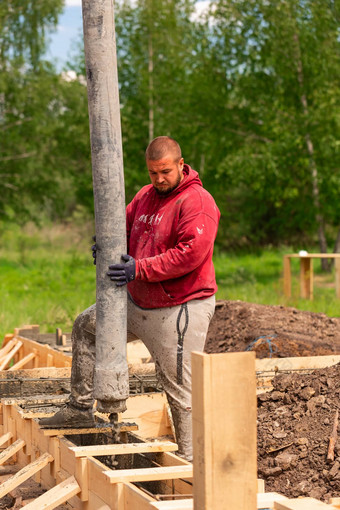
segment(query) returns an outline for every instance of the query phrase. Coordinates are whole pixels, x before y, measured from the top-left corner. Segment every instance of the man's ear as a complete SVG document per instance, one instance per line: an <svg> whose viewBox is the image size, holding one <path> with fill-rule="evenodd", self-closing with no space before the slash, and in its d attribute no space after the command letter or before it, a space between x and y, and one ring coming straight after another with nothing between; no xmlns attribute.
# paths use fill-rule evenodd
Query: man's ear
<svg viewBox="0 0 340 510"><path fill-rule="evenodd" d="M179 161L180 170L182 171L184 166L184 158L182 157Z"/></svg>

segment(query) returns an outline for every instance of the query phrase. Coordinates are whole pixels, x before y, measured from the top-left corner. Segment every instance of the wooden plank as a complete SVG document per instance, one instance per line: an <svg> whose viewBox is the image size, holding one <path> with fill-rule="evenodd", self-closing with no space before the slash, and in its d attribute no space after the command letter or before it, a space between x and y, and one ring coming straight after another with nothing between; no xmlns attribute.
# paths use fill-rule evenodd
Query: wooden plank
<svg viewBox="0 0 340 510"><path fill-rule="evenodd" d="M195 510L214 510L218 508L226 508L236 510L255 510L257 489L256 432L256 396L255 353L206 354L193 352L192 357L192 397L193 419L194 475L194 492Z"/></svg>
<svg viewBox="0 0 340 510"><path fill-rule="evenodd" d="M107 467L96 459L94 458L87 458L88 468L89 490L89 501L91 498L91 493L95 494L109 506L111 510L122 510L124 506L123 484L109 484L106 475Z"/></svg>
<svg viewBox="0 0 340 510"><path fill-rule="evenodd" d="M313 299L313 265L312 258L308 256L300 258L300 297L304 299Z"/></svg>
<svg viewBox="0 0 340 510"><path fill-rule="evenodd" d="M48 367L52 367L54 364L54 358L52 353L47 353L46 360L46 366Z"/></svg>
<svg viewBox="0 0 340 510"><path fill-rule="evenodd" d="M55 479L57 478L57 474L60 470L61 469L60 460L60 441L57 437L53 437L49 439L49 452L51 453L54 458L54 462L52 464L52 470L51 474L54 478Z"/></svg>
<svg viewBox="0 0 340 510"><path fill-rule="evenodd" d="M100 498L97 495L90 491L89 494L89 499L87 504L89 509L102 510L117 510L117 507L111 507L108 505ZM82 509L84 508L83 506Z"/></svg>
<svg viewBox="0 0 340 510"><path fill-rule="evenodd" d="M274 504L274 502L279 501L286 501L289 499L288 498L280 494L274 492L270 492L268 493L261 493L257 495L257 508L258 510L263 509L273 508Z"/></svg>
<svg viewBox="0 0 340 510"><path fill-rule="evenodd" d="M167 425L166 412L166 408L167 400L164 392L156 392L154 393L148 393L140 395L130 395L126 402L127 406L127 410L123 413L119 415L119 419L123 421L132 421L138 424L138 434L144 438L157 437L169 434L171 435L171 429L169 425Z"/></svg>
<svg viewBox="0 0 340 510"><path fill-rule="evenodd" d="M332 506L312 498L306 497L308 498L301 498L292 500L276 501L274 503L274 510L333 510L335 507Z"/></svg>
<svg viewBox="0 0 340 510"><path fill-rule="evenodd" d="M59 443L60 459L60 465L62 469L71 475L75 473L76 467L76 459L73 453L69 448L75 445L65 438L61 438Z"/></svg>
<svg viewBox="0 0 340 510"><path fill-rule="evenodd" d="M61 379L65 378L66 379L70 378L71 374L71 368L39 367L41 368L37 368L17 370L14 374L8 371L0 372L0 380L33 379L42 379L44 378Z"/></svg>
<svg viewBox="0 0 340 510"><path fill-rule="evenodd" d="M105 474L111 483L127 482L153 481L193 477L193 470L192 465L185 466L157 467L153 468L129 469L112 471L114 470L105 471Z"/></svg>
<svg viewBox="0 0 340 510"><path fill-rule="evenodd" d="M33 359L35 358L36 354L34 353L29 353L16 363L8 369L8 371L12 371L20 369L23 367Z"/></svg>
<svg viewBox="0 0 340 510"><path fill-rule="evenodd" d="M25 446L25 441L21 439L18 439L4 450L0 454L0 465L4 464L6 461L14 455Z"/></svg>
<svg viewBox="0 0 340 510"><path fill-rule="evenodd" d="M172 451L178 451L177 443L169 442L153 441L155 442L137 443L116 444L81 446L71 448L76 457L100 456L105 455L119 455L139 453L161 452Z"/></svg>
<svg viewBox="0 0 340 510"><path fill-rule="evenodd" d="M190 510L194 508L194 504L193 499L184 499L182 500L175 500L155 502L150 504L150 510L152 509L167 510Z"/></svg>
<svg viewBox="0 0 340 510"><path fill-rule="evenodd" d="M34 352L34 348L36 350L37 358L39 358L39 366L47 366L47 355L50 354L53 358L53 363L54 367L65 367L65 363L71 364L71 358L63 353L52 349L49 345L40 343L30 339L25 338L19 335L17 337L23 344L24 356L30 352Z"/></svg>
<svg viewBox="0 0 340 510"><path fill-rule="evenodd" d="M176 494L192 494L192 488L193 478L186 477L186 479L168 480L162 482L169 487L170 491ZM155 460L159 465L164 466L192 465L188 461L170 452L164 452L162 453L158 453Z"/></svg>
<svg viewBox="0 0 340 510"><path fill-rule="evenodd" d="M88 428L68 429L41 429L44 436L68 436L72 435L85 434L105 432L112 431L112 426L99 426L97 427ZM135 424L124 424L120 425L120 432L134 431L138 430L138 426Z"/></svg>
<svg viewBox="0 0 340 510"><path fill-rule="evenodd" d="M281 370L285 371L306 370L310 370L329 367L335 365L340 362L340 355L327 355L325 356L297 357L279 358L274 358L256 359L255 365L257 374L261 372L265 373L268 372L267 377L270 372L274 374Z"/></svg>
<svg viewBox="0 0 340 510"><path fill-rule="evenodd" d="M335 281L336 295L340 300L340 258L336 258L338 259L335 259Z"/></svg>
<svg viewBox="0 0 340 510"><path fill-rule="evenodd" d="M257 479L257 492L260 493L265 493L265 483L264 479Z"/></svg>
<svg viewBox="0 0 340 510"><path fill-rule="evenodd" d="M22 342L18 341L16 344L7 355L3 358L2 359L0 363L0 370L4 370L5 368L14 356L19 350L22 346Z"/></svg>
<svg viewBox="0 0 340 510"><path fill-rule="evenodd" d="M124 510L150 510L150 503L154 502L154 498L150 497L149 495L142 491L137 487L129 483L124 483L123 488L124 486Z"/></svg>
<svg viewBox="0 0 340 510"><path fill-rule="evenodd" d="M13 437L13 434L10 432L8 432L6 433L0 437L0 447L4 445L7 442Z"/></svg>
<svg viewBox="0 0 340 510"><path fill-rule="evenodd" d="M45 453L33 462L26 466L16 473L10 478L0 485L0 498L7 494L36 473L38 472L49 463L53 461L53 457L49 453Z"/></svg>
<svg viewBox="0 0 340 510"><path fill-rule="evenodd" d="M72 497L80 492L80 488L74 476L71 476L66 480L62 482L34 500L32 502L25 506L25 509L30 510L51 510L55 508L59 505L67 501Z"/></svg>
<svg viewBox="0 0 340 510"><path fill-rule="evenodd" d="M80 495L79 496L81 501L88 501L89 497L89 486L88 465L88 461L86 457L81 457L76 460L76 469L75 476L78 483L81 489Z"/></svg>
<svg viewBox="0 0 340 510"><path fill-rule="evenodd" d="M290 256L284 256L283 263L283 275L284 293L287 298L291 298L291 261L289 257Z"/></svg>
<svg viewBox="0 0 340 510"><path fill-rule="evenodd" d="M16 345L18 340L15 338L13 338L9 340L9 342L1 349L0 350L0 360L2 360L12 349Z"/></svg>
<svg viewBox="0 0 340 510"><path fill-rule="evenodd" d="M156 462L161 465L164 466L172 466L187 465L191 465L193 464L184 459L170 452L161 452L157 454L156 458Z"/></svg>
<svg viewBox="0 0 340 510"><path fill-rule="evenodd" d="M340 497L334 497L336 498L331 498L329 501L329 503L335 507L335 508L339 509L340 507Z"/></svg>
<svg viewBox="0 0 340 510"><path fill-rule="evenodd" d="M308 258L321 258L319 259L326 258L330 259L332 258L336 259L340 258L340 254L338 253L309 253L307 254ZM288 254L285 256L292 258L296 258L300 259L305 257L304 255L294 254Z"/></svg>

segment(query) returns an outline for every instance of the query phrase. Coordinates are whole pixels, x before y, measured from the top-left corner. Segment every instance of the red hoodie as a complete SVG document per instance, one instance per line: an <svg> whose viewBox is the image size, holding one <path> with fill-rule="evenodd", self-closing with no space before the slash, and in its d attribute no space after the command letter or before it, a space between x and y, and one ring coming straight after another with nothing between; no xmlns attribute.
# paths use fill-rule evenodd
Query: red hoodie
<svg viewBox="0 0 340 510"><path fill-rule="evenodd" d="M216 293L217 287L212 259L214 242L216 236L220 213L211 195L203 188L197 172L192 169L188 165L184 165L183 173L184 177L178 186L168 195L159 195L151 184L142 188L127 207L126 213L127 221L128 254L136 259L136 279L128 284L128 290L133 300L139 307L151 309L178 305L193 299L204 299Z"/></svg>

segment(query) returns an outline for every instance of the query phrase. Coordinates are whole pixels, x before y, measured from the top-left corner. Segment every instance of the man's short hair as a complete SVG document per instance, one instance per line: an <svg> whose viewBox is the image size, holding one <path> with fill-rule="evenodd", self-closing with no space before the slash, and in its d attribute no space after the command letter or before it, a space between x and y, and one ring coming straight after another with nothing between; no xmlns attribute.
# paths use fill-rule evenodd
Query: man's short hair
<svg viewBox="0 0 340 510"><path fill-rule="evenodd" d="M173 155L174 161L179 161L182 157L181 149L179 145L175 140L170 137L166 136L160 136L153 139L149 144L146 150L145 155L146 160L156 161L161 159L170 153Z"/></svg>

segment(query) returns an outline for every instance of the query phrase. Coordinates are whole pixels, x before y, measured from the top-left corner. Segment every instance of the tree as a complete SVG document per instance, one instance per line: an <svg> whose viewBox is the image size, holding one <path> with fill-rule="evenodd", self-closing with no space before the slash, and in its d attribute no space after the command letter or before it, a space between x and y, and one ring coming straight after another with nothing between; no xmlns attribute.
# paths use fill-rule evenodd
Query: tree
<svg viewBox="0 0 340 510"><path fill-rule="evenodd" d="M118 4L117 15L117 42L119 65L120 96L122 107L122 118L125 170L128 198L131 198L140 187L148 182L145 170L144 151L151 138L163 134L169 135L178 139L182 146L186 146L188 135L186 130L187 124L185 118L191 100L190 74L194 48L194 26L190 19L194 6L193 0L141 0L136 3L127 0Z"/></svg>
<svg viewBox="0 0 340 510"><path fill-rule="evenodd" d="M219 182L229 187L225 197L248 239L279 242L297 236L307 237L318 231L321 252L326 250L324 223L334 227L339 224L339 201L332 201L331 207L326 206L334 185L334 169L339 165L339 154L335 144L339 134L339 116L335 107L339 102L339 91L336 84L340 65L339 55L338 24L329 3L316 0L236 1L214 1L214 23L210 40L217 63L215 75L217 86L211 96L216 98L219 86L227 97L214 116L216 129L223 137L221 147L227 155L217 155L218 165L217 175Z"/></svg>
<svg viewBox="0 0 340 510"><path fill-rule="evenodd" d="M1 149L0 155L2 183L5 191L0 197L0 212L3 217L24 221L38 214L48 196L50 202L58 197L57 189L58 177L51 170L53 166L53 131L59 111L60 102L57 93L59 80L52 66L42 61L42 56L46 48L45 30L55 25L63 4L62 0L36 0L35 2L13 0L0 5L0 115ZM45 171L50 166L50 171Z"/></svg>

